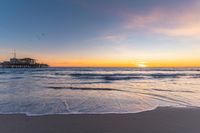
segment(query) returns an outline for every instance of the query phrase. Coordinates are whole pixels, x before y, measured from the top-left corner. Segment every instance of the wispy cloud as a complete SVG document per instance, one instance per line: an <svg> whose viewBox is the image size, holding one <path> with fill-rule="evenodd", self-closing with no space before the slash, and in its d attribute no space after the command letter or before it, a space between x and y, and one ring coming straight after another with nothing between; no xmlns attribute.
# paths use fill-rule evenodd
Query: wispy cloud
<svg viewBox="0 0 200 133"><path fill-rule="evenodd" d="M170 9L155 8L153 9L149 12L144 14L124 13L125 22L124 22L122 27L127 30L133 30L131 31L138 30L142 30L147 32L151 32L165 35L170 36L194 37L199 37L200 35L200 16L199 11L200 13L200 4L198 3L194 3L194 5L189 8L174 9L168 10Z"/></svg>
<svg viewBox="0 0 200 133"><path fill-rule="evenodd" d="M106 35L102 37L102 39L114 42L119 43L127 39L128 36L127 35L123 35L119 34L121 35L117 34L109 34L111 35Z"/></svg>
<svg viewBox="0 0 200 133"><path fill-rule="evenodd" d="M150 13L144 14L139 14L131 13L131 12L129 13L125 12L127 13L123 13L123 17L125 18L124 26L123 27L127 29L145 28L146 28L150 29L146 26L150 26L155 24L159 22L157 21L160 20L162 16L161 12L158 10L154 10L156 9L152 10Z"/></svg>

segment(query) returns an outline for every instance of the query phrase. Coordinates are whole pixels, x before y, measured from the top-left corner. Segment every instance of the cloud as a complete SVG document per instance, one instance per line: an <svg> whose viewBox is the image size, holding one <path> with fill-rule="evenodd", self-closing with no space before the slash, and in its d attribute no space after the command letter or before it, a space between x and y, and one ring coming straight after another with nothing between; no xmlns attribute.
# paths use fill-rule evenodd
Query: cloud
<svg viewBox="0 0 200 133"><path fill-rule="evenodd" d="M151 11L150 13L146 14L137 14L127 13L123 15L126 16L124 26L124 28L129 29L144 28L148 28L147 26L153 25L154 24L158 22L158 20L160 20L162 16L163 15L159 12L161 11L155 10Z"/></svg>
<svg viewBox="0 0 200 133"><path fill-rule="evenodd" d="M200 24L198 25L194 24L196 25L190 24L185 24L187 25L182 25L176 28L172 28L170 29L166 28L154 29L155 32L163 34L170 36L175 36L190 37L200 37Z"/></svg>
<svg viewBox="0 0 200 133"><path fill-rule="evenodd" d="M128 13L124 13L123 16L125 18L125 22L124 22L122 27L126 30L132 31L139 30L145 31L147 32L151 32L164 35L178 37L176 36L185 37L200 37L200 13L199 15L200 9L200 4L198 3L194 3L194 5L189 8L184 8L170 9L172 10L161 8L155 8L150 11L150 12L142 14Z"/></svg>
<svg viewBox="0 0 200 133"><path fill-rule="evenodd" d="M106 40L114 42L121 42L127 39L127 36L126 35L122 35L110 34L111 35L107 35L103 36L103 40Z"/></svg>

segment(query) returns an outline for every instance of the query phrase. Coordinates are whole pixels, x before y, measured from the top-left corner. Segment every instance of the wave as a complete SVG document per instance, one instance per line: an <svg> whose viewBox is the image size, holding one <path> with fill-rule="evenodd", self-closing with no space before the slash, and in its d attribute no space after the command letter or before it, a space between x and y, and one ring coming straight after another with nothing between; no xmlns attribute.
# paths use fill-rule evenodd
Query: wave
<svg viewBox="0 0 200 133"><path fill-rule="evenodd" d="M25 77L11 77L8 79L23 79Z"/></svg>
<svg viewBox="0 0 200 133"><path fill-rule="evenodd" d="M137 110L133 111L102 111L104 112L96 111L83 112L81 111L73 111L73 110L69 112L53 112L37 113L29 112L25 111L21 111L7 112L0 112L0 115L24 115L34 117L39 116L43 116L58 115L66 115L70 114L85 115L90 115L90 114L94 115L111 114L131 114L129 113L133 114L140 113L148 111L150 111L162 108L175 108L171 106L156 106L154 107L150 107L146 109ZM196 108L198 108L197 106Z"/></svg>
<svg viewBox="0 0 200 133"><path fill-rule="evenodd" d="M194 78L200 78L200 74L195 74L191 77Z"/></svg>
<svg viewBox="0 0 200 133"><path fill-rule="evenodd" d="M90 73L85 74L81 73L74 73L69 75L71 75L71 76L76 78L83 79L96 79L111 80L124 80L137 79L141 79L145 78L141 76L143 75L137 74L106 74Z"/></svg>
<svg viewBox="0 0 200 133"><path fill-rule="evenodd" d="M100 82L97 81L95 82L84 82L74 83L77 84L103 84L112 83L109 81L98 81Z"/></svg>
<svg viewBox="0 0 200 133"><path fill-rule="evenodd" d="M100 91L126 91L124 90L109 88L96 88L82 87L62 87L50 86L46 88L48 88L58 90L62 89L73 90L87 90Z"/></svg>
<svg viewBox="0 0 200 133"><path fill-rule="evenodd" d="M55 73L52 75L64 76L68 74L64 73L57 73L59 72Z"/></svg>
<svg viewBox="0 0 200 133"><path fill-rule="evenodd" d="M40 75L36 76L38 75L34 75L31 77L35 78L48 79L58 79L58 77L45 76Z"/></svg>
<svg viewBox="0 0 200 133"><path fill-rule="evenodd" d="M153 89L151 90L158 91L171 92L181 92L190 93L194 93L194 91L186 90L177 90L163 89Z"/></svg>
<svg viewBox="0 0 200 133"><path fill-rule="evenodd" d="M152 76L154 78L178 78L182 76L186 76L186 74L176 74L178 73L173 74L169 74L163 73L165 74L161 73L157 73L153 74L150 74L150 76Z"/></svg>
<svg viewBox="0 0 200 133"><path fill-rule="evenodd" d="M170 74L166 73L162 73L146 74L142 73L126 74L107 74L103 73L105 74L93 73L74 73L70 74L70 76L81 79L95 79L112 80L122 80L139 79L151 78L155 79L172 78L179 78L183 76L187 76L187 74L181 73L182 74L178 73Z"/></svg>
<svg viewBox="0 0 200 133"><path fill-rule="evenodd" d="M115 76L117 77L113 76L107 76L103 77L103 79L108 80L124 80L137 79L143 79L143 77L134 77L136 76L132 77L127 76L129 77L125 77Z"/></svg>
<svg viewBox="0 0 200 133"><path fill-rule="evenodd" d="M188 102L177 99L163 95L158 94L148 93L138 92L138 94L148 95L149 96L153 96L150 98L157 99L169 102L174 103L178 103L179 105L186 106L191 106L189 102L188 104Z"/></svg>
<svg viewBox="0 0 200 133"><path fill-rule="evenodd" d="M57 72L53 74L50 75L60 76L64 76L67 75L75 78L86 79L96 79L113 80L120 80L137 79L144 79L145 77L156 78L154 79L167 78L179 78L183 76L190 76L196 78L200 78L200 74L189 74L189 75L182 73L181 74L179 73L170 74L166 73L161 73L145 74L145 73L123 74L118 73L114 74L97 73L73 73L69 74L65 73L57 73ZM33 73L32 77L45 78L55 78L50 76L44 75L34 75ZM24 74L23 72L19 72L16 74Z"/></svg>
<svg viewBox="0 0 200 133"><path fill-rule="evenodd" d="M6 74L6 72L0 72L0 74Z"/></svg>

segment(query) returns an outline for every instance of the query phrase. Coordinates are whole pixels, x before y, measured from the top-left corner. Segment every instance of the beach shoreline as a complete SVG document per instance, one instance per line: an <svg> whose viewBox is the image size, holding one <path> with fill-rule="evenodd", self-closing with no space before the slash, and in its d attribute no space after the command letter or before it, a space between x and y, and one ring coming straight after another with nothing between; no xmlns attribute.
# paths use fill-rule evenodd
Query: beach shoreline
<svg viewBox="0 0 200 133"><path fill-rule="evenodd" d="M153 110L138 113L118 114L58 114L54 115L34 116L28 116L24 114L0 114L0 131L3 133L67 133L65 132L74 133L131 133L135 132L140 133L200 133L200 127L199 125L200 121L200 108L181 108L163 107L159 107Z"/></svg>

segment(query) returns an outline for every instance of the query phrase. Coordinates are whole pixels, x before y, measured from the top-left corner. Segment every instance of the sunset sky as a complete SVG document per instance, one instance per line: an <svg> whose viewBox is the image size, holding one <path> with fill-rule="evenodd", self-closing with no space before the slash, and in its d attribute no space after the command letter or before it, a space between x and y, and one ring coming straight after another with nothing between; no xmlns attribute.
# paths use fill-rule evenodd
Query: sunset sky
<svg viewBox="0 0 200 133"><path fill-rule="evenodd" d="M12 56L12 51L16 49L18 58L27 57L37 58L39 62L47 63L52 66L82 66L135 67L183 67L200 66L200 0L0 0L0 61L7 60Z"/></svg>

